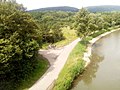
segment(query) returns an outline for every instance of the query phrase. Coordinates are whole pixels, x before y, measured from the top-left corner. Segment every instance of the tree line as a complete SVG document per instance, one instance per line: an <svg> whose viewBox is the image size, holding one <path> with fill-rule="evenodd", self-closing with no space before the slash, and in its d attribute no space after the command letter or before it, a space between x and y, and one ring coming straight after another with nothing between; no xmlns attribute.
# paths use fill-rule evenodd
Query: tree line
<svg viewBox="0 0 120 90"><path fill-rule="evenodd" d="M87 10L83 8L78 12L77 12L74 18L75 18L74 21L74 26L73 24L74 29L78 30L77 31L77 35L81 37L82 38L83 38L89 35L98 31L105 30L106 30L110 27L112 27L120 25L120 12L107 12L95 13L91 13Z"/></svg>

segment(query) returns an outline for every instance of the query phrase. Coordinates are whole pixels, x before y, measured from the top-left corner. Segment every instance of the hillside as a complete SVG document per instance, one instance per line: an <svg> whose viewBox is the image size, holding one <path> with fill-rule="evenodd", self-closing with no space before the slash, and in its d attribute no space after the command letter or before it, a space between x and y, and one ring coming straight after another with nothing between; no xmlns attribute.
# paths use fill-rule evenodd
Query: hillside
<svg viewBox="0 0 120 90"><path fill-rule="evenodd" d="M29 11L65 11L76 12L80 9L76 8L67 6L61 6L59 7L51 7L43 8L32 10Z"/></svg>
<svg viewBox="0 0 120 90"><path fill-rule="evenodd" d="M107 12L116 11L120 11L120 6L112 5L103 5L101 6L93 6L85 7L91 12Z"/></svg>

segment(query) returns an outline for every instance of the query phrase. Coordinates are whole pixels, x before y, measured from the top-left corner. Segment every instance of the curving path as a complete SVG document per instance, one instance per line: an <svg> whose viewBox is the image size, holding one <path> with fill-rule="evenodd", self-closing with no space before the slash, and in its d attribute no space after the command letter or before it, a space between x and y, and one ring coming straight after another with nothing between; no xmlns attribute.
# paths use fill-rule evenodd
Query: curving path
<svg viewBox="0 0 120 90"><path fill-rule="evenodd" d="M39 53L41 54L46 58L47 58L50 63L51 66L50 67L42 77L28 90L49 90L51 85L52 85L57 78L64 65L66 62L69 55L72 50L80 40L80 38L77 39L73 41L73 42L66 46L65 46L62 48L57 49L53 50L40 50Z"/></svg>

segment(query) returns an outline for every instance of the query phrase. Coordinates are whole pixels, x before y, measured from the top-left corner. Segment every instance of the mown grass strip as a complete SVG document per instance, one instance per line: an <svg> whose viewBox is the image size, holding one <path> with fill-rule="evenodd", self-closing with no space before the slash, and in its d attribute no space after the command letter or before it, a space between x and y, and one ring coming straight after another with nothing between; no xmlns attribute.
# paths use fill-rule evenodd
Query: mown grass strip
<svg viewBox="0 0 120 90"><path fill-rule="evenodd" d="M28 77L21 81L21 83L17 89L20 90L28 90L40 77L45 73L49 66L49 62L44 58L41 56L39 56L37 65L36 66L34 70L29 76L30 77Z"/></svg>
<svg viewBox="0 0 120 90"><path fill-rule="evenodd" d="M59 75L58 80L57 78L55 86L53 90L65 90L70 89L68 88L72 85L71 84L76 76L83 72L85 63L86 62L82 60L84 53L86 49L86 47L83 43L79 42L75 47L70 54L66 63L64 67Z"/></svg>

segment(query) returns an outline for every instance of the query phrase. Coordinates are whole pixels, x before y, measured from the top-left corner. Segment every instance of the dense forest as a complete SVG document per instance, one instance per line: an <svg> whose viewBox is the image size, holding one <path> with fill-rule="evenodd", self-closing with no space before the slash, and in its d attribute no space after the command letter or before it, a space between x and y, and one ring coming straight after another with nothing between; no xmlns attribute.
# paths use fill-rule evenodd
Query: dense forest
<svg viewBox="0 0 120 90"><path fill-rule="evenodd" d="M120 6L112 5L103 5L99 6L94 6L84 7L87 9L91 12L107 12L116 11L120 11Z"/></svg>
<svg viewBox="0 0 120 90"><path fill-rule="evenodd" d="M96 32L108 29L110 27L119 26L120 24L120 12L104 12L92 13L83 8L79 10L79 12L72 12L68 10L62 11L58 9L54 11L49 11L39 12L39 10L35 11L29 11L31 12L26 11L24 7L21 5L17 4L14 0L6 1L2 0L1 2L0 0L0 89L3 90L13 90L13 86L15 90L16 90L15 84L18 84L18 82L26 77L27 77L33 72L36 67L38 55L38 51L44 43L54 43L62 40L65 39L62 32L61 28L69 26L69 27L74 28L77 32L78 37L83 38ZM74 9L73 11L75 10L76 11L78 9ZM8 87L6 86L9 85Z"/></svg>
<svg viewBox="0 0 120 90"><path fill-rule="evenodd" d="M61 27L63 27L71 25L71 24L73 21L73 19L72 18L75 13L71 12L55 11L41 12L37 12L38 11L34 12L29 12L34 18L36 21L37 19L37 23L39 27L42 37L42 41L43 43L46 42L53 43L61 40L64 39L63 35L61 31Z"/></svg>
<svg viewBox="0 0 120 90"><path fill-rule="evenodd" d="M120 6L112 5L102 5L100 6L93 6L83 7L86 8L88 11L93 12L107 12L116 11L120 11ZM28 11L30 12L34 12L32 11L37 12L50 11L59 11L72 12L77 12L80 10L77 8L65 6L60 6L62 7L53 7L43 8L31 10Z"/></svg>
<svg viewBox="0 0 120 90"><path fill-rule="evenodd" d="M29 11L31 12L36 11L40 11L38 12L43 11L63 11L68 12L66 11L71 12L78 12L80 10L77 8L65 6L60 6L62 7L53 7L43 8L32 10Z"/></svg>

